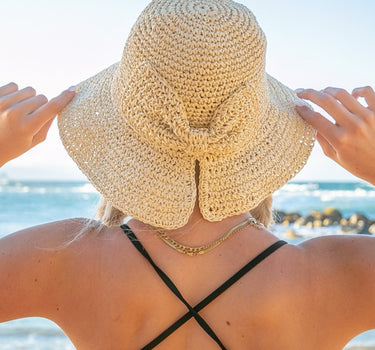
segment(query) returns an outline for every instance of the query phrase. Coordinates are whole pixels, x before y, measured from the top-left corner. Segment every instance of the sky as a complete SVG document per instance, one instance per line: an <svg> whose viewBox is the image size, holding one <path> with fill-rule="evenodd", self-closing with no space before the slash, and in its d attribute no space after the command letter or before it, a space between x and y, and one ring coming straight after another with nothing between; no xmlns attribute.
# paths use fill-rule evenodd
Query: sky
<svg viewBox="0 0 375 350"><path fill-rule="evenodd" d="M141 12L149 2L145 0L129 1L121 0L0 0L0 86L14 80L20 87L32 86L40 93L52 98L63 90L84 80L120 60L125 42L132 26ZM341 87L350 91L355 87L367 85L375 86L375 0L316 0L312 1L290 0L238 0L252 10L266 34L268 43L267 60L267 72L293 89L311 87L319 90L329 86ZM67 155L59 139L56 121L49 134L47 141L0 169L0 176L21 179L39 179L80 180L85 178ZM306 180L327 181L355 180L357 179L324 155L317 144L307 165L295 179L302 181Z"/></svg>

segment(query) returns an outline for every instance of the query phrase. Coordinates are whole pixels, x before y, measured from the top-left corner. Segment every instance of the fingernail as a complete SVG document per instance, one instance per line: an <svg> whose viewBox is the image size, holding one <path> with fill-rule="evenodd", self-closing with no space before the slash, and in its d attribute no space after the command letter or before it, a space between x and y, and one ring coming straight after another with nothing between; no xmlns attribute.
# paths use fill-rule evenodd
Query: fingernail
<svg viewBox="0 0 375 350"><path fill-rule="evenodd" d="M77 88L77 86L73 86L69 87L68 91L76 92Z"/></svg>
<svg viewBox="0 0 375 350"><path fill-rule="evenodd" d="M296 93L299 94L297 93L301 93L306 90L302 88L299 88L295 90Z"/></svg>
<svg viewBox="0 0 375 350"><path fill-rule="evenodd" d="M305 107L306 106L302 101L298 100L294 100L295 105L298 107Z"/></svg>

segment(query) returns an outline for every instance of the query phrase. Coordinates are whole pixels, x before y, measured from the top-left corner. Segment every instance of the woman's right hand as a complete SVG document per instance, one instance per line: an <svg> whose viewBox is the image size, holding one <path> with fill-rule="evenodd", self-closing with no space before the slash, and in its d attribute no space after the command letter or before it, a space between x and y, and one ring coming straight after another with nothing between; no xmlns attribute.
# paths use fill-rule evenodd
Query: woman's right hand
<svg viewBox="0 0 375 350"><path fill-rule="evenodd" d="M315 112L305 105L297 105L296 108L302 118L316 129L318 133L317 138L325 154L354 175L365 180L374 185L375 185L375 91L370 87L364 87L353 89L352 95L343 89L329 87L321 91L317 91L312 89L297 89L297 94L300 98L309 100L324 109L335 120L334 124L320 114ZM368 105L367 108L356 100L360 97L364 97Z"/></svg>
<svg viewBox="0 0 375 350"><path fill-rule="evenodd" d="M15 83L11 83L0 87L0 167L9 161L19 156L35 146L45 140L49 129L56 115L71 101L75 94L74 87L64 91L58 96L49 101L44 95L36 95L36 91L30 87L19 90Z"/></svg>

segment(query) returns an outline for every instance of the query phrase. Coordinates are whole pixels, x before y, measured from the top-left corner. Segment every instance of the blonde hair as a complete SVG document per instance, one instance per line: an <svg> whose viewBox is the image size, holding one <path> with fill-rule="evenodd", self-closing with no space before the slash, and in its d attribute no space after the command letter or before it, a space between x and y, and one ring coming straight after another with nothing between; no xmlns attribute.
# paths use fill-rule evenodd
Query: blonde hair
<svg viewBox="0 0 375 350"><path fill-rule="evenodd" d="M72 236L73 238L65 242L58 247L52 248L52 250L59 250L65 248L78 240L90 232L98 235L105 227L119 226L124 223L124 219L128 216L113 206L112 206L103 196L97 209L97 214L98 220L92 219L86 219L85 223L80 231ZM273 200L271 195L265 199L255 208L250 211L250 214L259 222L263 223L267 228L275 223L272 208L272 204Z"/></svg>
<svg viewBox="0 0 375 350"><path fill-rule="evenodd" d="M97 210L97 216L101 223L106 226L118 226L122 224L127 215L111 205L107 200L103 197L99 206ZM267 227L269 227L274 224L274 219L273 215L272 206L273 200L271 195L265 199L255 208L250 211L251 215L258 221L262 223Z"/></svg>
<svg viewBox="0 0 375 350"><path fill-rule="evenodd" d="M97 210L97 216L100 221L103 224L110 227L113 226L118 226L122 224L124 220L127 215L111 205L103 196Z"/></svg>
<svg viewBox="0 0 375 350"><path fill-rule="evenodd" d="M263 223L267 228L271 226L275 223L274 218L273 209L272 211L273 198L271 194L270 196L265 199L255 208L250 211L251 215L259 222Z"/></svg>

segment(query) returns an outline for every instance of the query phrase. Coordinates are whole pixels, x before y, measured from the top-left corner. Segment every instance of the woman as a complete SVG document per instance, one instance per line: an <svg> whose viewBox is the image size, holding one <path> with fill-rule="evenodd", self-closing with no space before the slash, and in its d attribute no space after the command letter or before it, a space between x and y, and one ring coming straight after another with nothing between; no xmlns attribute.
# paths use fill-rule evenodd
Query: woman
<svg viewBox="0 0 375 350"><path fill-rule="evenodd" d="M0 88L0 163L4 164L44 140L55 115L59 114L60 135L68 152L104 198L99 215L105 226L82 219L71 219L30 228L0 239L0 322L31 316L45 317L58 323L78 349L250 349L340 349L354 336L375 326L375 284L372 280L375 272L374 243L373 237L353 236L320 237L294 246L279 240L265 228L271 223L271 195L301 169L310 153L316 132L297 115L296 109L318 132L318 140L326 154L357 176L375 185L374 155L375 93L370 87L355 89L352 94L340 89L328 88L323 91L303 90L298 92L299 97L313 102L325 109L337 122L332 124L311 109L290 90L264 72L265 38L252 13L244 6L231 1L152 1L138 19L127 41L121 61L48 102L31 88L19 90L14 82ZM364 96L369 106L364 108L356 99ZM133 218L125 225L120 225L127 214Z"/></svg>

